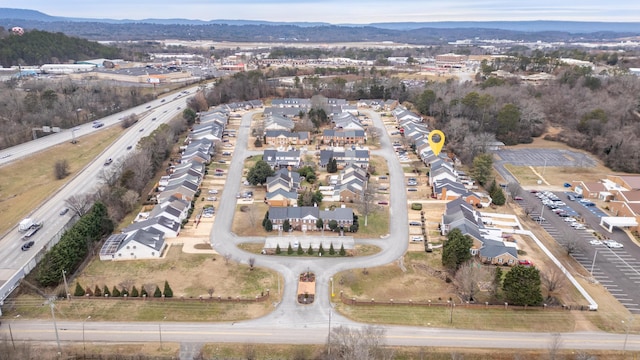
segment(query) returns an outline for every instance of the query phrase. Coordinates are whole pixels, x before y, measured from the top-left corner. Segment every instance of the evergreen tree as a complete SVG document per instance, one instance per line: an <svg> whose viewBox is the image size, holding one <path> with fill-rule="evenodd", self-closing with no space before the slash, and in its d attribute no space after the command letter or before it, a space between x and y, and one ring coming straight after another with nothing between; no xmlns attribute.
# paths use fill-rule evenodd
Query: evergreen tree
<svg viewBox="0 0 640 360"><path fill-rule="evenodd" d="M162 293L158 286L156 286L153 296L153 297L158 298L160 298L162 295Z"/></svg>
<svg viewBox="0 0 640 360"><path fill-rule="evenodd" d="M129 293L128 289L125 287L123 287L122 291L121 289L121 294L124 298L126 296L128 297L130 296Z"/></svg>
<svg viewBox="0 0 640 360"><path fill-rule="evenodd" d="M80 297L84 296L86 292L85 291L83 287L81 286L79 282L77 282L76 285L74 293L74 296L79 297Z"/></svg>
<svg viewBox="0 0 640 360"><path fill-rule="evenodd" d="M505 195L502 189L500 188L498 188L492 195L491 193L492 202L496 205L500 206L505 204L506 200Z"/></svg>
<svg viewBox="0 0 640 360"><path fill-rule="evenodd" d="M279 245L280 244L277 244L275 252L277 255L281 254L281 249Z"/></svg>
<svg viewBox="0 0 640 360"><path fill-rule="evenodd" d="M325 252L323 248L322 243L321 243L319 247L319 252L318 250L319 255L322 255L320 256L324 255L324 251Z"/></svg>
<svg viewBox="0 0 640 360"><path fill-rule="evenodd" d="M147 291L144 286L145 285L141 286L140 295L142 297L146 297L144 296L148 297L149 296Z"/></svg>
<svg viewBox="0 0 640 360"><path fill-rule="evenodd" d="M132 287L131 296L132 297L139 297L140 295L138 290L135 285Z"/></svg>
<svg viewBox="0 0 640 360"><path fill-rule="evenodd" d="M291 244L290 242L288 246L287 253L288 255L292 255L293 253L293 249Z"/></svg>
<svg viewBox="0 0 640 360"><path fill-rule="evenodd" d="M320 218L316 220L316 227L319 231L320 230L323 228L324 224L324 220L321 218Z"/></svg>
<svg viewBox="0 0 640 360"><path fill-rule="evenodd" d="M300 243L298 244L297 253L298 255L302 255L304 254L304 250L302 248Z"/></svg>
<svg viewBox="0 0 640 360"><path fill-rule="evenodd" d="M289 220L290 219L285 219L283 223L282 228L284 232L289 232L291 228L291 226Z"/></svg>
<svg viewBox="0 0 640 360"><path fill-rule="evenodd" d="M506 274L503 281L502 289L506 300L509 304L518 305L539 305L542 303L543 299L541 291L541 283L540 274L537 268L533 267L528 267L517 265L508 272Z"/></svg>
<svg viewBox="0 0 640 360"><path fill-rule="evenodd" d="M266 211L265 215L262 221L262 225L266 230L266 224L269 220L269 211Z"/></svg>
<svg viewBox="0 0 640 360"><path fill-rule="evenodd" d="M341 256L345 256L346 255L346 251L344 247L344 244L341 244L341 249L340 247L339 253Z"/></svg>
<svg viewBox="0 0 640 360"><path fill-rule="evenodd" d="M329 255L335 255L335 250L332 243L330 244Z"/></svg>
<svg viewBox="0 0 640 360"><path fill-rule="evenodd" d="M173 292L170 286L169 285L168 281L165 281L164 288L163 296L164 294L165 298L169 298L173 297Z"/></svg>
<svg viewBox="0 0 640 360"><path fill-rule="evenodd" d="M121 296L121 292L119 291L115 285L114 284L111 294L112 297L119 297Z"/></svg>
<svg viewBox="0 0 640 360"><path fill-rule="evenodd" d="M103 295L107 297L111 296L111 293L109 289L106 285L104 285L103 290Z"/></svg>
<svg viewBox="0 0 640 360"><path fill-rule="evenodd" d="M457 228L450 231L447 236L447 241L443 244L442 259L442 264L453 273L464 263L470 259L471 257L470 249L473 243L472 239L467 235L463 235L461 231Z"/></svg>
<svg viewBox="0 0 640 360"><path fill-rule="evenodd" d="M313 255L314 253L314 251L310 243L308 250L307 251L308 256L309 255Z"/></svg>
<svg viewBox="0 0 640 360"><path fill-rule="evenodd" d="M96 285L94 289L94 296L99 297L103 296L102 295L102 291L100 289L98 285Z"/></svg>
<svg viewBox="0 0 640 360"><path fill-rule="evenodd" d="M265 229L267 232L271 232L273 230L273 226L272 221L268 219L266 223Z"/></svg>

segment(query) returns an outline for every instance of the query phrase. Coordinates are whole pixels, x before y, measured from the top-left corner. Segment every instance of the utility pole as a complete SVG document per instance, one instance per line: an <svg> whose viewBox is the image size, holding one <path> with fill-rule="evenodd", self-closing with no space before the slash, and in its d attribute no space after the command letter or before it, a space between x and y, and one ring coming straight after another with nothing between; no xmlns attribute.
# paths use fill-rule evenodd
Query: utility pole
<svg viewBox="0 0 640 360"><path fill-rule="evenodd" d="M330 355L331 349L331 323L332 313L332 309L330 306L329 318L328 337L328 355Z"/></svg>
<svg viewBox="0 0 640 360"><path fill-rule="evenodd" d="M55 306L54 302L54 298L53 297L49 299L50 303L50 306L53 322L56 338L58 353L59 357L61 354L61 348L58 330L56 322L54 310Z"/></svg>
<svg viewBox="0 0 640 360"><path fill-rule="evenodd" d="M68 301L70 298L70 294L68 285L66 277L66 270L63 269L62 272L64 283L65 285L66 297Z"/></svg>

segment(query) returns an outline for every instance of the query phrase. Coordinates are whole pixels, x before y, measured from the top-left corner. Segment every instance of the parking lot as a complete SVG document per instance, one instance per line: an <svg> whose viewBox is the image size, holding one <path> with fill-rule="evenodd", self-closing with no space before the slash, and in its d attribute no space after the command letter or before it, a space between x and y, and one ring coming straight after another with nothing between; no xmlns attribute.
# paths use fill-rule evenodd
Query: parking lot
<svg viewBox="0 0 640 360"><path fill-rule="evenodd" d="M551 167L553 166L564 167L568 166L575 167L591 167L596 166L596 162L590 157L582 153L569 150L557 149L503 149L495 154L503 161L518 166L536 166L540 167L547 166Z"/></svg>
<svg viewBox="0 0 640 360"><path fill-rule="evenodd" d="M577 198L570 199L571 192L553 192L554 197L535 195L539 193L522 192L518 203L524 208L529 210L531 217L536 219L540 226L560 244L571 248L571 255L578 262L591 274L593 280L598 282L605 288L624 306L631 312L640 315L640 251L623 230L616 229L613 233L609 233L599 225L601 216L608 216L591 201ZM546 205L542 200L556 198L556 203L565 203L553 209ZM584 227L577 228L570 226L569 218L577 218L576 223L581 223ZM560 216L552 211L556 209L560 210L567 215ZM599 240L595 232L608 238ZM605 241L613 241L608 247Z"/></svg>

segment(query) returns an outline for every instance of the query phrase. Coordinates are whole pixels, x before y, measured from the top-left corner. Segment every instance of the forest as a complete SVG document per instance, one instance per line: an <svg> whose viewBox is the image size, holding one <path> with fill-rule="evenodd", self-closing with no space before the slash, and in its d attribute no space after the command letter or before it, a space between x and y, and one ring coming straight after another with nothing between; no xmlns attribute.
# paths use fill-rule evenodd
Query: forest
<svg viewBox="0 0 640 360"><path fill-rule="evenodd" d="M393 74L382 74L374 68L361 72L355 80L349 81L339 76L328 78L308 76L293 88L280 88L269 82L266 73L255 71L237 74L229 78L219 79L214 90L204 95L195 96L190 105L197 111L226 102L278 96L287 97L310 97L315 94L352 100L367 98L397 99L410 109L424 115L434 128L442 129L447 135L447 148L467 163L484 151L488 142L499 140L508 145L532 142L533 138L543 136L548 139L565 143L573 147L591 152L613 170L634 173L640 172L640 113L640 80L637 76L621 73L605 76L593 73L589 67L568 66L550 62L546 69L557 75L557 80L538 85L523 84L519 79L499 79L479 72L476 83L455 81L429 82L422 88L408 88ZM510 62L501 62L500 69L516 71L522 59L515 58ZM484 64L484 71L489 75L496 67ZM533 61L527 61L525 67L543 66Z"/></svg>
<svg viewBox="0 0 640 360"><path fill-rule="evenodd" d="M98 43L84 39L70 37L62 33L54 33L35 30L27 31L21 36L11 34L0 27L0 65L4 67L8 67L20 65L41 65L47 63L52 63L57 64L96 58L110 58L112 59L121 57L119 48L109 46L105 46Z"/></svg>

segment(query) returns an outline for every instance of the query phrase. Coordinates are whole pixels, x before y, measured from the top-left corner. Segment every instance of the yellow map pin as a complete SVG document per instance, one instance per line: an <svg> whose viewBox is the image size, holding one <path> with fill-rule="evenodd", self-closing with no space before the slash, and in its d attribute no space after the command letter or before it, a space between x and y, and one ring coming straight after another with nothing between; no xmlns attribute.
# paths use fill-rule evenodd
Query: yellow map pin
<svg viewBox="0 0 640 360"><path fill-rule="evenodd" d="M436 156L438 156L442 149L444 144L445 138L445 136L443 132L439 130L431 130L428 135L427 139L430 146L433 152ZM440 137L438 138L440 139L434 140L434 136Z"/></svg>

